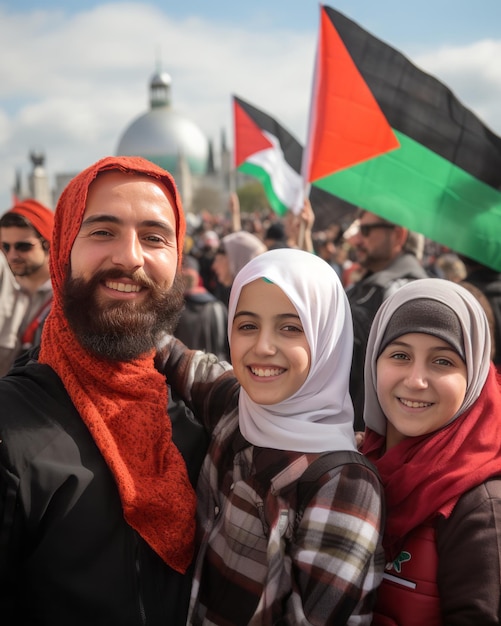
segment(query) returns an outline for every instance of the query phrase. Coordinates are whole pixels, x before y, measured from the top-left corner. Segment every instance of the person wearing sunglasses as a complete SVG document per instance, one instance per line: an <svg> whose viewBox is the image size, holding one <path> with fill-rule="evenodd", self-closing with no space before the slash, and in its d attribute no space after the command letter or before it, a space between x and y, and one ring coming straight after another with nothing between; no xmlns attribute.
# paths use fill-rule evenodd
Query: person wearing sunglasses
<svg viewBox="0 0 501 626"><path fill-rule="evenodd" d="M0 311L0 376L6 374L19 354L39 343L44 321L50 309L52 298L52 289L49 271L49 254L54 218L53 211L35 199L26 199L18 202L0 217L0 245L3 266L8 265L2 273L2 307Z"/></svg>
<svg viewBox="0 0 501 626"><path fill-rule="evenodd" d="M350 382L350 392L354 404L355 416L354 426L356 431L364 431L363 411L364 405L364 365L366 348L370 327L376 313L383 301L398 288L410 281L428 276L419 259L424 241L422 236L396 224L390 222L368 211L359 210L356 227L350 228L351 234L349 241L353 247L357 260L364 272L361 278L346 290L352 314L354 327L354 348Z"/></svg>

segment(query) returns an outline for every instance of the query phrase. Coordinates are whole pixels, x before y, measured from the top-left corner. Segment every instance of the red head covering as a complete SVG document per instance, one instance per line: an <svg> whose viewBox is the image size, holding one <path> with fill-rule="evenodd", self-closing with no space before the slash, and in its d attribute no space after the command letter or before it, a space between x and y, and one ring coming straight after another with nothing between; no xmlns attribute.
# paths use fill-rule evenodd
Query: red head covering
<svg viewBox="0 0 501 626"><path fill-rule="evenodd" d="M480 396L469 410L447 426L431 434L405 439L385 453L385 437L367 428L362 451L376 465L385 488L387 515L384 543L388 560L392 560L398 555L405 537L416 527L438 516L449 517L461 495L492 477L501 475L501 422L498 418L501 411L501 399L500 382L491 363L487 379Z"/></svg>
<svg viewBox="0 0 501 626"><path fill-rule="evenodd" d="M90 354L81 346L64 316L62 298L63 285L69 269L71 250L83 218L89 186L99 173L114 170L135 175L148 175L160 181L172 194L175 206L178 253L178 267L181 266L185 221L180 199L173 179L166 171L144 159L136 157L107 157L80 173L68 184L57 205L50 263L54 292L54 303L45 324L41 342L40 361L49 365L56 371L114 475L117 483L126 520L174 570L184 572L192 560L195 522L195 497L183 458L172 440L171 423L166 411L167 403L166 379L154 367L153 354L147 354L133 361L113 363Z"/></svg>
<svg viewBox="0 0 501 626"><path fill-rule="evenodd" d="M56 208L51 258L50 262L52 278L54 282L55 291L61 292L69 265L70 254L75 239L79 231L85 210L89 187L98 174L109 171L118 171L131 174L151 176L164 185L172 194L175 204L174 209L176 216L176 229L178 256L178 268L181 267L186 224L180 197L173 178L167 171L145 159L138 157L106 157L82 172L72 179L63 192Z"/></svg>
<svg viewBox="0 0 501 626"><path fill-rule="evenodd" d="M33 199L26 199L14 205L8 212L18 214L26 218L30 223L40 234L43 238L50 242L52 238L52 234L54 222L54 212L39 202Z"/></svg>

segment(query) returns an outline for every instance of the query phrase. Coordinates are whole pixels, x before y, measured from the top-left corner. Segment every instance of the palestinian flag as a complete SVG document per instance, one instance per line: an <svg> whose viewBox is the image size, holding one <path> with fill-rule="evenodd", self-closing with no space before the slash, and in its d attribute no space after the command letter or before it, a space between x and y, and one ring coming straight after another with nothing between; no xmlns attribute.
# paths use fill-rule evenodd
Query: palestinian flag
<svg viewBox="0 0 501 626"><path fill-rule="evenodd" d="M241 99L233 95L234 131L234 149L235 167L245 174L259 179L263 186L271 207L279 215L284 215L289 209L298 214L303 206L304 192L304 184L300 173L303 149L300 143L272 117Z"/></svg>
<svg viewBox="0 0 501 626"><path fill-rule="evenodd" d="M462 105L445 85L417 68L403 55L330 7L321 6L320 28L311 105L307 148L302 170L306 181L382 217L421 233L433 240L501 271L501 139L492 132L469 110Z"/></svg>

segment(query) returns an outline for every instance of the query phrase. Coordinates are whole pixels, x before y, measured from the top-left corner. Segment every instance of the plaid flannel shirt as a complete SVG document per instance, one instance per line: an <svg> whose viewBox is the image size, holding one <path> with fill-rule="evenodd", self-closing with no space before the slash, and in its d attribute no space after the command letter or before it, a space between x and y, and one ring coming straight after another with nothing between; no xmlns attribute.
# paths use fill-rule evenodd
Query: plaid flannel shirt
<svg viewBox="0 0 501 626"><path fill-rule="evenodd" d="M214 624L230 626L271 625L369 625L376 592L382 578L384 559L381 543L383 498L381 485L376 476L364 466L352 464L335 468L322 476L316 493L308 503L301 519L297 519L297 481L308 466L318 455L255 447L244 440L238 428L238 385L231 372L227 372L209 356L201 352L188 351L175 341L165 369L169 381L212 432L212 440L198 482L198 550L192 594L189 625Z"/></svg>

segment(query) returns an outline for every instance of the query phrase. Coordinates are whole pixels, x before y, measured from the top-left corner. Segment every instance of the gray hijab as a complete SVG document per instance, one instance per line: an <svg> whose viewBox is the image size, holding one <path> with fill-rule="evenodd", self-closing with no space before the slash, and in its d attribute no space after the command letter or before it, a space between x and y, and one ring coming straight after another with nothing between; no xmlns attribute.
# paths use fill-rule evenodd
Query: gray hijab
<svg viewBox="0 0 501 626"><path fill-rule="evenodd" d="M376 390L377 386L376 363L388 324L396 311L404 304L417 300L425 299L447 305L456 315L461 326L464 345L464 357L467 369L467 388L464 401L457 413L452 417L451 422L471 407L480 394L489 372L491 344L489 327L485 313L477 299L466 289L446 279L426 278L413 281L400 288L384 301L377 313L372 324L367 347L365 366L365 393L364 420L367 427L383 436L386 434L386 418L379 403ZM422 327L413 331L409 328L405 332L423 332Z"/></svg>

